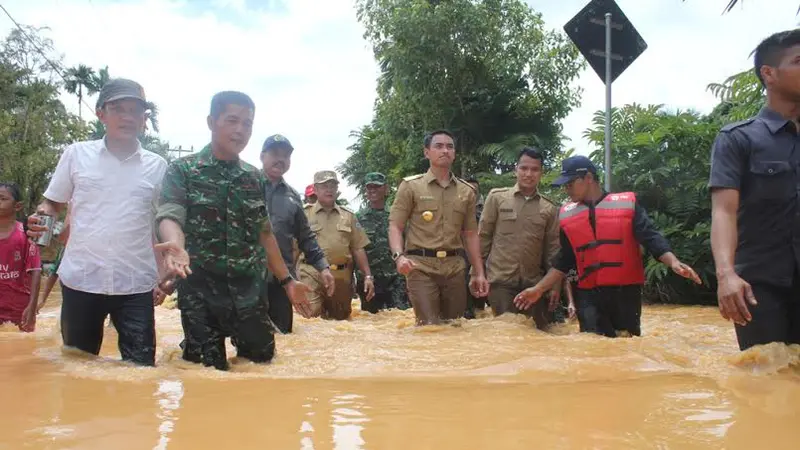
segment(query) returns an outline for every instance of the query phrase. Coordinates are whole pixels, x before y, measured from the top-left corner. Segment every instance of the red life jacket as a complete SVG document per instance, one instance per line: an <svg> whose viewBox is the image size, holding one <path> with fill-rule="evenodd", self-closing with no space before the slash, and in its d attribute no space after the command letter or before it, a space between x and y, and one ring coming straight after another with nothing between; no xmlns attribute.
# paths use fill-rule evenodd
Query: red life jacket
<svg viewBox="0 0 800 450"><path fill-rule="evenodd" d="M592 229L589 218L589 206L577 203L568 203L562 206L559 215L560 226L568 238L576 256L578 275L578 288L589 289L600 286L642 285L645 281L644 265L640 245L634 235L633 226L636 198L634 192L607 194L604 199L595 206L596 231Z"/></svg>

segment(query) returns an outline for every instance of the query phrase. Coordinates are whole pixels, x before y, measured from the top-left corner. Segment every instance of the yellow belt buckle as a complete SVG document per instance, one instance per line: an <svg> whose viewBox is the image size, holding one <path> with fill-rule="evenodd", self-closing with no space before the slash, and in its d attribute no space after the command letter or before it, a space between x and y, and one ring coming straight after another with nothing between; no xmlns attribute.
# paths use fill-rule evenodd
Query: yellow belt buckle
<svg viewBox="0 0 800 450"><path fill-rule="evenodd" d="M447 256L447 252L445 251L437 251L436 253L436 257L439 258L444 258Z"/></svg>
<svg viewBox="0 0 800 450"><path fill-rule="evenodd" d="M334 264L331 264L330 266L330 270L338 270L338 266Z"/></svg>

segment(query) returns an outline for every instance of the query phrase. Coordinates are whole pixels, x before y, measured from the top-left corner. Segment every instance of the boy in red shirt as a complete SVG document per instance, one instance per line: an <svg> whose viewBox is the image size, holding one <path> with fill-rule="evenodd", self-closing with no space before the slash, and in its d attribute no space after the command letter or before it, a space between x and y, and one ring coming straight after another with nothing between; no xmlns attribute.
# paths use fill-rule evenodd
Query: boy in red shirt
<svg viewBox="0 0 800 450"><path fill-rule="evenodd" d="M20 189L14 184L0 182L0 323L11 322L15 324L23 331L32 332L35 327L37 304L41 273L40 253L36 244L28 239L22 223L16 220L16 215L22 208Z"/></svg>

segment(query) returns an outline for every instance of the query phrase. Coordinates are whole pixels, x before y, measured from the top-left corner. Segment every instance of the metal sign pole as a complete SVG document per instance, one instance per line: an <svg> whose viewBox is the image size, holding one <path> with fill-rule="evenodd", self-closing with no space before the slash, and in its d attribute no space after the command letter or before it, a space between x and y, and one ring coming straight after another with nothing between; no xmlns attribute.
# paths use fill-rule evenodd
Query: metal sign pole
<svg viewBox="0 0 800 450"><path fill-rule="evenodd" d="M612 134L611 121L611 108L612 78L612 61L611 52L612 48L611 41L612 30L611 13L605 13L605 76L606 98L605 121L605 190L611 193L611 138Z"/></svg>

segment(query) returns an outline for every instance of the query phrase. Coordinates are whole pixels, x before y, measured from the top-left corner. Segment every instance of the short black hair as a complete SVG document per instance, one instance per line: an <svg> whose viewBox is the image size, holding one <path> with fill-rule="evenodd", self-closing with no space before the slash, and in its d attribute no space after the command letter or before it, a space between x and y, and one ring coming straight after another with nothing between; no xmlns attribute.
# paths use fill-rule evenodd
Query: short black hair
<svg viewBox="0 0 800 450"><path fill-rule="evenodd" d="M431 144L433 138L437 135L446 135L450 137L453 141L455 146L456 140L454 134L447 130L443 129L437 129L425 135L423 142L424 148L429 148Z"/></svg>
<svg viewBox="0 0 800 450"><path fill-rule="evenodd" d="M14 183L8 182L0 182L0 188L5 188L11 193L13 201L18 202L22 201L21 191L18 185Z"/></svg>
<svg viewBox="0 0 800 450"><path fill-rule="evenodd" d="M800 44L800 28L797 29L784 31L773 34L762 41L753 52L754 56L754 71L762 86L766 87L765 83L760 72L761 67L766 65L775 67L779 65L786 51L791 48Z"/></svg>
<svg viewBox="0 0 800 450"><path fill-rule="evenodd" d="M224 91L216 94L212 97L210 109L210 116L215 119L216 119L226 110L227 106L232 104L247 107L255 111L255 105L252 99L247 95L241 92L235 91Z"/></svg>
<svg viewBox="0 0 800 450"><path fill-rule="evenodd" d="M544 166L544 155L542 151L535 147L531 146L526 146L521 149L517 159L518 164L523 156L527 156L533 159L538 159Z"/></svg>

